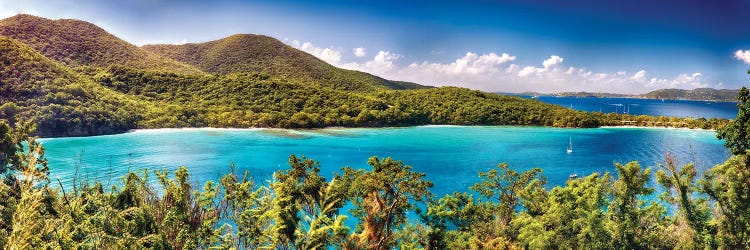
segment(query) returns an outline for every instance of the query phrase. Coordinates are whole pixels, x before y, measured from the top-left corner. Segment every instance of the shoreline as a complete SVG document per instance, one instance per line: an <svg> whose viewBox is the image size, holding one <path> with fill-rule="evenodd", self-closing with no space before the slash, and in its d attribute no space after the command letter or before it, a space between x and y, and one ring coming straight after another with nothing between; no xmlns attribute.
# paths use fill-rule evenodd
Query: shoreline
<svg viewBox="0 0 750 250"><path fill-rule="evenodd" d="M693 128L681 127L676 127L654 126L636 126L625 125L621 126L601 126L597 128L618 128L635 129L633 128L640 129L660 129L679 130L702 131L711 132L716 132L716 130L714 129Z"/></svg>
<svg viewBox="0 0 750 250"><path fill-rule="evenodd" d="M633 126L629 125L615 126L602 126L590 128L568 127L534 126L510 125L460 125L438 124L430 124L426 125L403 126L393 127L347 127L337 126L317 128L281 128L267 127L245 128L231 128L209 127L196 127L174 128L156 128L132 129L120 134L131 133L165 132L176 131L250 131L273 130L303 131L334 130L345 130L368 129L387 129L410 128L417 128L422 127L426 128L457 127L507 127L530 128L546 128L569 129L595 129L599 128L608 129L658 129L681 130L698 131L715 132L715 129L690 128L682 127L648 126Z"/></svg>
<svg viewBox="0 0 750 250"><path fill-rule="evenodd" d="M217 132L228 131L251 131L278 130L300 132L310 132L330 130L347 130L370 129L390 129L417 128L421 127L426 128L457 127L501 127L532 128L576 129L647 129L699 131L708 132L715 132L716 130L712 129L692 128L670 127L656 126L652 127L644 126L632 126L628 125L618 126L602 126L590 128L568 127L534 126L512 125L463 125L429 124L427 125L401 126L395 127L344 127L338 126L318 128L280 128L266 127L242 128L199 127L167 128L146 128L132 129L119 133L85 136L70 136L48 137L40 137L37 139L70 138L81 138L103 136L111 136L127 134L140 133L178 132L183 131L213 131Z"/></svg>

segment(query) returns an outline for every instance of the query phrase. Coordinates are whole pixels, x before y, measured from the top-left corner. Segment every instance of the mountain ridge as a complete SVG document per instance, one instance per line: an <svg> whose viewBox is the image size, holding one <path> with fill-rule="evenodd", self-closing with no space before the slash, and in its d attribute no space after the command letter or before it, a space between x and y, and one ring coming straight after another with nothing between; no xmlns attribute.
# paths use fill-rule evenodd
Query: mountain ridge
<svg viewBox="0 0 750 250"><path fill-rule="evenodd" d="M286 128L359 127L382 127L436 124L455 125L523 125L569 127L591 127L620 124L622 120L634 120L634 117L615 114L589 113L517 97L502 96L458 87L432 88L411 83L387 80L370 74L337 68L309 54L263 35L240 35L205 43L186 45L158 45L148 48L136 47L90 23L74 20L53 20L25 15L0 20L0 52L0 118L12 122L18 117L35 120L38 125L37 135L48 137L96 135L118 133L137 128L196 127L224 127L241 128L264 127ZM637 125L713 128L727 121L715 119L681 119L668 123L655 117L639 117ZM177 65L178 70L170 69L164 65ZM43 31L51 31L51 35L43 36ZM148 63L153 58L157 64Z"/></svg>
<svg viewBox="0 0 750 250"><path fill-rule="evenodd" d="M221 39L200 43L191 43L179 45L161 44L154 44L141 46L146 50L190 65L194 65L200 69L209 73L222 74L245 72L255 72L291 81L308 82L320 82L324 85L334 89L353 90L368 90L371 85L392 89L410 89L427 87L412 83L388 80L368 73L338 68L329 64L318 58L290 46L274 38L265 35L247 34L236 34Z"/></svg>
<svg viewBox="0 0 750 250"><path fill-rule="evenodd" d="M30 15L21 14L0 20L0 35L13 38L19 40L38 51L42 54L67 66L73 68L84 66L103 67L119 64L144 69L156 69L178 73L201 74L202 72L196 68L146 51L115 36L95 25L84 21L72 19L61 19L53 20Z"/></svg>

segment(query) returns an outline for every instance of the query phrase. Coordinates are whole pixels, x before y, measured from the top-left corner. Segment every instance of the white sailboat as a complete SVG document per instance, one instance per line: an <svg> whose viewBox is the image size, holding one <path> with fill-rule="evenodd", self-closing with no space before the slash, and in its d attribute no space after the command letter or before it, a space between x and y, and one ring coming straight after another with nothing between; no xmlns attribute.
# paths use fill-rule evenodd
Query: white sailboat
<svg viewBox="0 0 750 250"><path fill-rule="evenodd" d="M568 139L570 139L569 146L567 149L567 153L570 154L573 152L572 143L572 138L572 137Z"/></svg>

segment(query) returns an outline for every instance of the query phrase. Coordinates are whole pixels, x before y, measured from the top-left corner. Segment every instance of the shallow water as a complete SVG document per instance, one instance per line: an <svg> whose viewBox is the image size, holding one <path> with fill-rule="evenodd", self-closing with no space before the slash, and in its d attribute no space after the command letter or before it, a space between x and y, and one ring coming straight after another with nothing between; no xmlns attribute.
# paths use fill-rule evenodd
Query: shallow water
<svg viewBox="0 0 750 250"><path fill-rule="evenodd" d="M613 162L640 161L643 166L653 166L661 162L666 151L674 152L682 163L693 161L701 171L728 158L729 153L711 131L675 129L629 128L565 129L560 128L492 126L487 127L443 126L423 126L402 128L298 130L260 129L176 129L142 130L123 134L91 137L42 139L49 162L52 180L60 179L69 186L77 164L80 178L114 184L122 183L120 177L129 170L150 169L164 169L173 170L182 165L188 168L195 183L218 179L229 171L229 163L234 163L239 173L249 170L256 180L268 180L274 171L286 169L289 154L308 157L321 162L321 173L329 178L343 166L367 168L366 161L369 156L392 157L414 167L416 171L425 172L427 178L436 184L432 191L439 195L457 191L466 191L469 186L478 181L477 173L492 168L502 162L508 162L513 169L523 170L533 167L541 167L552 185L563 184L570 174L586 175L595 172L614 171ZM573 142L573 154L566 154L570 138Z"/></svg>

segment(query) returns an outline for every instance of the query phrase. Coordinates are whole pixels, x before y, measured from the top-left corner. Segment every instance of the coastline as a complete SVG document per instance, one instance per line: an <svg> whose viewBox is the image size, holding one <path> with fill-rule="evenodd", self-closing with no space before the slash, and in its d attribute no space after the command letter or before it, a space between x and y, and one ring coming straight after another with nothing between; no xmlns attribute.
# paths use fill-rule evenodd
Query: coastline
<svg viewBox="0 0 750 250"><path fill-rule="evenodd" d="M625 125L621 126L601 126L597 128L616 128L637 129L661 129L680 130L701 131L712 132L716 132L716 130L714 129L692 128L680 127L676 127L654 126L636 126Z"/></svg>
<svg viewBox="0 0 750 250"><path fill-rule="evenodd" d="M294 133L299 133L320 131L333 130L347 130L370 129L391 129L414 128L420 127L427 128L456 127L506 127L529 128L546 128L569 129L595 129L599 128L606 129L660 129L679 130L696 131L715 132L715 129L689 128L680 127L648 126L632 126L628 125L618 126L603 126L586 128L580 127L563 127L541 126L505 125L462 125L440 124L428 124L424 125L405 126L389 127L347 127L337 126L318 128L282 128L266 127L244 128L198 127L168 128L144 128L132 129L119 133L84 136L66 136L44 137L38 137L42 140L55 138L76 137L84 138L87 137L108 136L137 133L150 133L196 131L213 131L217 132L228 131L258 131L269 130L290 131Z"/></svg>
<svg viewBox="0 0 750 250"><path fill-rule="evenodd" d="M457 127L507 127L530 128L548 128L571 129L595 129L599 128L610 129L658 129L681 130L698 131L715 132L715 129L692 128L680 127L650 126L633 126L629 125L615 126L602 126L589 128L569 127L535 126L505 125L462 125L440 124L428 124L424 125L405 126L391 127L347 127L337 126L317 128L281 128L267 127L245 128L231 128L209 127L196 127L174 128L154 128L132 129L123 133L140 133L159 132L182 131L250 131L273 130L302 131L341 130L374 129L387 129L410 128L417 128L421 127L426 128Z"/></svg>

